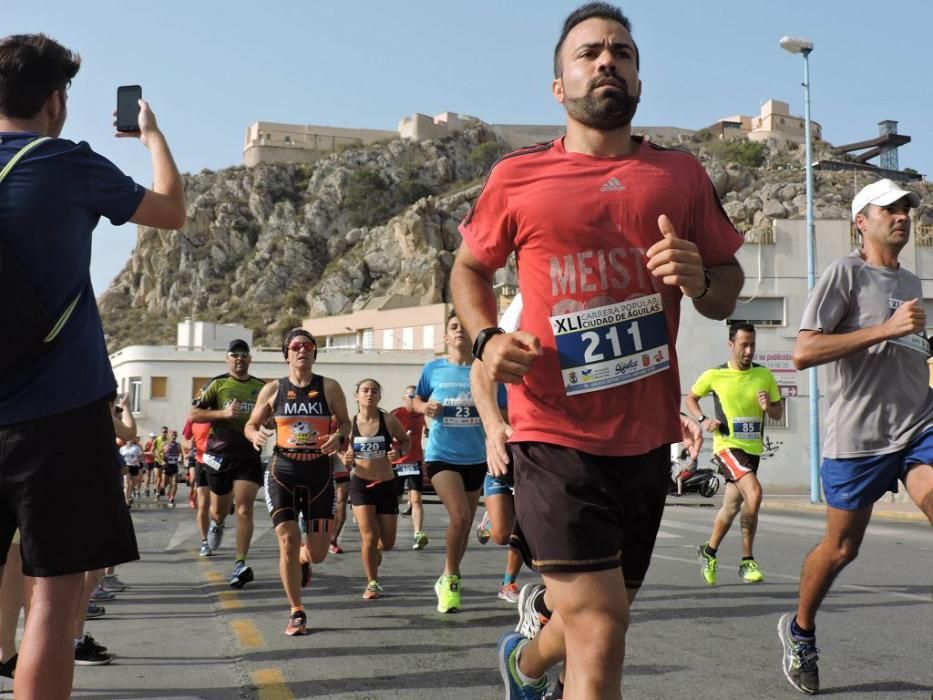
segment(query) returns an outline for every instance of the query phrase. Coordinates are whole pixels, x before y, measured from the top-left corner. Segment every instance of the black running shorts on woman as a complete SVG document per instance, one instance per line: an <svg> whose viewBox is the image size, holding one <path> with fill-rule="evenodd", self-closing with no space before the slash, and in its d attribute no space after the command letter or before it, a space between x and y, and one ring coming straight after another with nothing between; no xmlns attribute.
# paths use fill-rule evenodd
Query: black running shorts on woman
<svg viewBox="0 0 933 700"><path fill-rule="evenodd" d="M643 455L620 457L590 455L573 449L544 443L512 443L515 472L515 495L516 523L511 542L522 554L527 565L541 573L600 571L621 566L627 588L639 588L648 569L669 485L669 446L663 446Z"/></svg>

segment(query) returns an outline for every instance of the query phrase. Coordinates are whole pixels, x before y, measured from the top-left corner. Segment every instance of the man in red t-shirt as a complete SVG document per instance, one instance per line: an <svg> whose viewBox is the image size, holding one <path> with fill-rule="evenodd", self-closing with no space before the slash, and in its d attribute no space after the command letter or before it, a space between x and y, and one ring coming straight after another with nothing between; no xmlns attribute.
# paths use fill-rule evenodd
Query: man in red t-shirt
<svg viewBox="0 0 933 700"><path fill-rule="evenodd" d="M196 490L196 520L201 537L200 556L210 556L212 552L207 541L207 533L210 521L209 507L210 501L210 491L205 468L203 462L203 457L211 427L211 423L193 423L189 417L184 426L182 434L188 444L189 451L193 443L195 451L195 474L189 474L189 489Z"/></svg>
<svg viewBox="0 0 933 700"><path fill-rule="evenodd" d="M543 575L558 625L549 624L531 641L517 633L505 635L499 643L500 665L509 693L538 698L546 688L546 670L566 655L566 698L619 698L629 606L645 576L661 518L669 477L669 444L682 440L678 368L675 350L682 296L690 297L697 312L719 320L731 314L744 278L734 254L743 241L728 219L702 166L689 154L660 148L631 134L631 121L640 97L639 58L627 18L615 7L597 3L583 6L567 17L555 51L554 96L566 110L567 136L509 154L495 165L481 194L460 228L463 238L450 281L457 313L475 342L474 351L493 379L508 383L515 479L516 531L512 541L521 548L528 564ZM509 334L497 328L493 275L515 251L524 306L519 330Z"/></svg>
<svg viewBox="0 0 933 700"><path fill-rule="evenodd" d="M414 412L415 385L408 385L403 396L404 405L391 412L400 422L411 438L411 447L408 453L402 456L394 464L399 492L399 499L401 499L407 481L409 491L409 504L414 532L412 549L421 551L428 543L428 538L423 531L422 470L423 457L422 440L425 424L425 415Z"/></svg>

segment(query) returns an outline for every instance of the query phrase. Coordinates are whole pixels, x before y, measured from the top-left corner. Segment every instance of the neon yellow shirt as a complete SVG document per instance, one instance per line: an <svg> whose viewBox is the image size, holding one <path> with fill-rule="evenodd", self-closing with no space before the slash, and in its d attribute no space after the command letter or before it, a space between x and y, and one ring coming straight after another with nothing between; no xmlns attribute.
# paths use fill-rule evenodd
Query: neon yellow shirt
<svg viewBox="0 0 933 700"><path fill-rule="evenodd" d="M714 434L714 453L729 448L739 449L751 455L761 455L763 451L764 413L758 402L757 395L759 391L767 392L770 403L776 403L782 399L774 376L768 368L754 363L749 370L733 369L727 364L705 371L697 380L691 389L691 393L701 398L712 392L715 406L715 418L721 422L720 433Z"/></svg>

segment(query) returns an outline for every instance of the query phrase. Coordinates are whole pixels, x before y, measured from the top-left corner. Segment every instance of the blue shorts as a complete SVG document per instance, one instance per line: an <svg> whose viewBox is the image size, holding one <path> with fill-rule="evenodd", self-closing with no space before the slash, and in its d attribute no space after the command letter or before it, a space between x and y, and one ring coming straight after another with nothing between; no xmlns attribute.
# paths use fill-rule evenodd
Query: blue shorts
<svg viewBox="0 0 933 700"><path fill-rule="evenodd" d="M834 508L850 511L862 509L873 504L887 492L898 492L898 479L904 481L910 468L917 464L933 465L933 428L926 431L902 450L884 455L846 459L824 459L821 466L821 479L827 504Z"/></svg>
<svg viewBox="0 0 933 700"><path fill-rule="evenodd" d="M511 473L503 477L498 477L486 472L483 487L483 493L484 497L507 495L512 496L514 493L514 483Z"/></svg>

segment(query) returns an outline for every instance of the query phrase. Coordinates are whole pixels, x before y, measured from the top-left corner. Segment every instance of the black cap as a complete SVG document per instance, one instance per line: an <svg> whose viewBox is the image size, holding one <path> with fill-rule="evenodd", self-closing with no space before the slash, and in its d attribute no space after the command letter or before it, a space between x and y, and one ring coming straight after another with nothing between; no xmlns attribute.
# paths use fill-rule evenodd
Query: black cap
<svg viewBox="0 0 933 700"><path fill-rule="evenodd" d="M241 339L235 339L230 342L228 346L227 353L238 352L243 352L250 353L250 349L248 344L245 340Z"/></svg>

